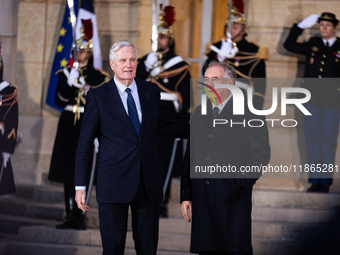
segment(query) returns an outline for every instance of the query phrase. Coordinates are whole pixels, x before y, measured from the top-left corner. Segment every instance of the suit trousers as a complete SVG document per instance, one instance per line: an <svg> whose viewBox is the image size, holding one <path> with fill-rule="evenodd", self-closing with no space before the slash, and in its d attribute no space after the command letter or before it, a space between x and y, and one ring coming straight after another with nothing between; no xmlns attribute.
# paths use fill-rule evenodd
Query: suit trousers
<svg viewBox="0 0 340 255"><path fill-rule="evenodd" d="M305 139L307 150L309 173L309 182L315 184L328 185L332 185L332 178L334 170L335 156L337 145L337 141L339 130L340 110L322 107L310 104L305 104L306 109L313 115L309 116L304 115L305 135ZM318 171L311 172L311 164L322 164L320 169L325 169L326 172L316 172ZM315 165L313 169L317 169Z"/></svg>
<svg viewBox="0 0 340 255"><path fill-rule="evenodd" d="M129 203L99 203L98 205L100 225L100 230L102 241L103 251L103 255L124 255L126 239L128 215L128 208L131 207L132 217L132 225L133 237L135 244L135 248L137 255L156 255L158 242L159 220L159 211L160 209L159 202L150 202L147 196L141 170L138 188L134 199Z"/></svg>

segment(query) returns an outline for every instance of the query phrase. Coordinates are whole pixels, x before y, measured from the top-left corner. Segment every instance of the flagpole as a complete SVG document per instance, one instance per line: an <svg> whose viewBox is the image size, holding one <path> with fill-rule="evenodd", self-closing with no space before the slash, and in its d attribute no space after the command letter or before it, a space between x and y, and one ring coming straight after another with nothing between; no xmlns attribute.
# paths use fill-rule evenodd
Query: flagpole
<svg viewBox="0 0 340 255"><path fill-rule="evenodd" d="M73 43L73 57L74 61L73 66L74 68L78 68L79 64L77 61L77 54L76 37L76 17L74 7L74 1L72 0L68 0L68 4L70 12L71 22L72 27Z"/></svg>

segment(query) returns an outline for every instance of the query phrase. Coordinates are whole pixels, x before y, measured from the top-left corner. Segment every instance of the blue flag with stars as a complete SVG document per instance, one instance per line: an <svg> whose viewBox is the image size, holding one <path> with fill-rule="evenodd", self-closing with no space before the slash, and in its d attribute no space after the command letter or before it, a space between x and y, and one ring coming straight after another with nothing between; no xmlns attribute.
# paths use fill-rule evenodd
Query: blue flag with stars
<svg viewBox="0 0 340 255"><path fill-rule="evenodd" d="M71 23L70 12L67 4L66 4L64 16L61 28L59 34L59 38L52 68L48 90L47 94L46 103L56 109L62 111L63 109L55 104L55 93L57 86L59 75L60 74L56 74L57 71L64 68L68 66L71 55L71 50L73 42L72 28ZM78 0L74 0L74 5L75 13L78 14Z"/></svg>

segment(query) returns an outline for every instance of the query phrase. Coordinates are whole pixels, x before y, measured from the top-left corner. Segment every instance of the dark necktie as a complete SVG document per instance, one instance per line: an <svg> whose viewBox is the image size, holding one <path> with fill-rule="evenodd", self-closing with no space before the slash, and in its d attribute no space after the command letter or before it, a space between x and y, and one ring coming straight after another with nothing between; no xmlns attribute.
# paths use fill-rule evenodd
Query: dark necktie
<svg viewBox="0 0 340 255"><path fill-rule="evenodd" d="M219 108L218 107L214 107L213 111L213 115L215 119L218 117L219 113Z"/></svg>
<svg viewBox="0 0 340 255"><path fill-rule="evenodd" d="M326 45L326 51L330 50L329 49L329 42L327 40Z"/></svg>
<svg viewBox="0 0 340 255"><path fill-rule="evenodd" d="M134 100L131 94L131 90L130 88L126 88L126 90L125 90L128 96L127 98L128 114L132 124L136 132L138 136L139 134L140 128L140 124L137 111L136 105Z"/></svg>

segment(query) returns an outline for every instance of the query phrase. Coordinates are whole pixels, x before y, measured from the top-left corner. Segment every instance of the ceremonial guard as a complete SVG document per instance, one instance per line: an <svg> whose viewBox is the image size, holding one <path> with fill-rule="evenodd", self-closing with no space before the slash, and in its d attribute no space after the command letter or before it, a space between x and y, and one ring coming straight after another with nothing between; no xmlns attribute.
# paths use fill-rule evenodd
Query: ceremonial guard
<svg viewBox="0 0 340 255"><path fill-rule="evenodd" d="M17 138L18 118L18 95L16 86L8 82L3 80L3 63L1 55L1 41L0 43L0 142L1 162L0 168L0 195L15 193L16 192L14 180L10 157L14 152L15 147Z"/></svg>
<svg viewBox="0 0 340 255"><path fill-rule="evenodd" d="M338 79L340 78L340 39L335 36L336 27L339 22L334 14L325 12L321 16L314 14L310 15L299 23L293 25L283 46L289 51L300 54L306 55L306 65L304 77L309 79L304 79L302 86L310 91L311 95L310 101L304 105L311 114L310 116L304 116L305 138L307 150L308 166L317 168L318 163L325 172L315 171L310 171L309 177L309 181L312 185L307 192L329 192L329 188L332 183L332 178L334 170L335 155L339 130L340 108L340 84ZM304 29L313 27L318 21L319 25L319 30L321 37L312 37L308 42L298 43L297 40L302 33Z"/></svg>
<svg viewBox="0 0 340 255"><path fill-rule="evenodd" d="M202 70L203 76L209 64L213 60L226 63L234 67L237 75L237 80L236 85L246 91L249 86L253 86L253 104L256 109L263 109L264 97L266 89L266 70L265 61L269 56L269 49L265 47L257 46L253 42L249 42L245 39L246 35L246 17L243 10L244 10L243 0L233 0L233 7L229 6L229 15L225 22L224 33L227 38L213 44L208 43L206 47L206 54L208 58Z"/></svg>
<svg viewBox="0 0 340 255"><path fill-rule="evenodd" d="M67 220L62 224L57 226L57 228L65 229L69 228L80 229L85 229L84 216L78 208L75 199L74 173L75 163L75 157L80 131L81 124L83 119L84 107L86 100L86 95L89 90L97 87L105 83L109 80L109 75L100 70L96 70L93 66L92 47L92 23L90 19L88 20L82 20L81 34L81 38L76 41L76 49L78 68L74 67L69 67L59 71L59 78L55 95L55 101L57 105L64 108L59 120L58 127L53 150L48 178L49 180L64 183L64 194Z"/></svg>
<svg viewBox="0 0 340 255"><path fill-rule="evenodd" d="M161 6L161 11L159 15L160 23L157 28L157 41L154 42L157 47L154 51L139 59L137 69L136 78L150 81L158 85L161 91L161 99L169 115L174 118L178 118L187 123L190 117L190 67L181 56L175 55L174 48L174 38L172 25L174 21L174 7L170 6L166 6L163 11ZM182 141L176 140L159 134L158 141L159 147L159 155L162 162L163 173L163 177L165 184L165 198L161 205L160 217L167 217L167 206L170 196L170 190L171 182L166 182L166 176L170 174L168 170L173 163L173 169L181 169L183 153L182 152ZM171 162L171 157L173 149L176 149L176 156L175 160Z"/></svg>

